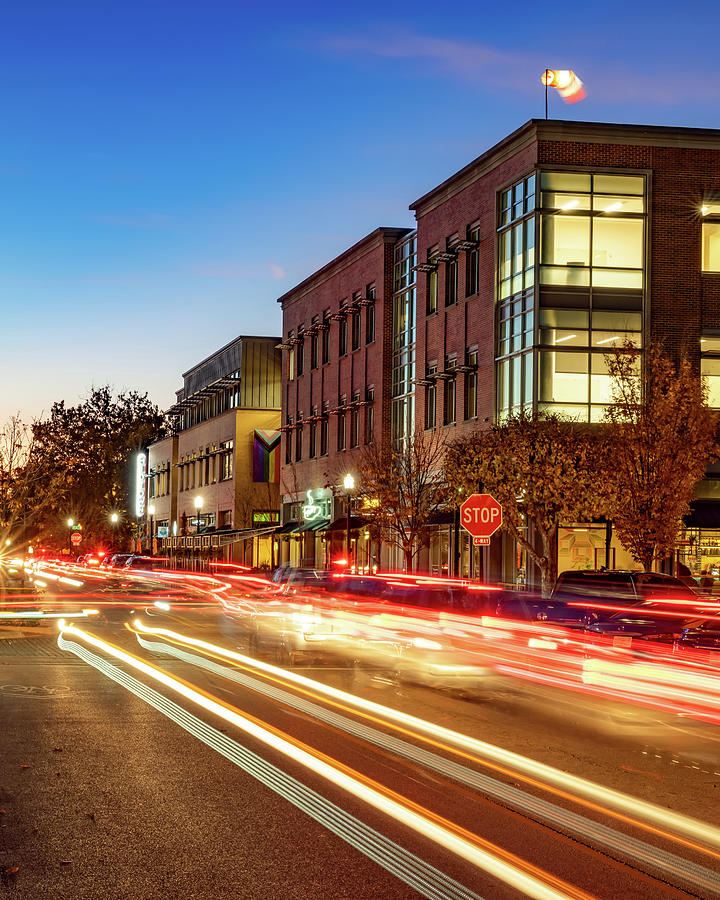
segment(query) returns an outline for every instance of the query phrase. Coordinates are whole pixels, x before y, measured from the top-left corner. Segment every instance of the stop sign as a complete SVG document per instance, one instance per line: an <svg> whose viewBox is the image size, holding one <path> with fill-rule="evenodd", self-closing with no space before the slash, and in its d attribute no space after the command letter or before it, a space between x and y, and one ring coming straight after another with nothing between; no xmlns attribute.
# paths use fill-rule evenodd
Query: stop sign
<svg viewBox="0 0 720 900"><path fill-rule="evenodd" d="M71 541L73 545L77 545L81 543L82 539L82 535L78 532L74 532L71 536Z"/></svg>
<svg viewBox="0 0 720 900"><path fill-rule="evenodd" d="M490 494L480 494L476 493L467 498L460 506L460 521L462 525L474 538L474 544L489 545L491 535L502 525L502 508L498 501Z"/></svg>

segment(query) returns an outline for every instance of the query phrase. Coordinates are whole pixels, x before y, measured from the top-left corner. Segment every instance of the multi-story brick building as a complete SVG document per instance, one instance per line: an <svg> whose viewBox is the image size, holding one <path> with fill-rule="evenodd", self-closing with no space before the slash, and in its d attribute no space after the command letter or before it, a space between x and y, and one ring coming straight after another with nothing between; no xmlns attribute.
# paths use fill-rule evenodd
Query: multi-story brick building
<svg viewBox="0 0 720 900"><path fill-rule="evenodd" d="M409 330L415 305L412 266L413 240L403 241L411 229L380 227L282 297L284 364L283 368L282 413L283 448L281 486L283 506L283 558L294 563L326 565L334 554L342 554L345 529L339 517L346 515L347 497L342 487L343 475L354 470L361 447L393 428L396 432L409 430L414 369L407 334L393 330L393 305L404 304L410 315L406 325ZM368 533L353 519L351 541L363 565L369 565L374 552ZM396 251L400 256L399 268L403 269L405 285L395 293Z"/></svg>
<svg viewBox="0 0 720 900"><path fill-rule="evenodd" d="M272 533L279 523L279 436L281 387L279 337L239 337L183 374L184 383L167 414L174 423L175 434L150 446L148 452L146 522L146 534L153 534L154 546L183 564L193 560L224 559L256 566L270 566L274 563Z"/></svg>
<svg viewBox="0 0 720 900"><path fill-rule="evenodd" d="M406 242L415 238L417 251L415 419L418 428L445 430L449 437L517 411L553 411L581 421L599 421L611 396L605 353L628 338L639 344L661 340L670 350L689 354L708 381L711 405L720 406L720 130L532 120L410 205L417 219L417 235L402 235ZM560 568L605 564L604 532L588 523L570 523L560 534ZM484 552L484 571L494 578L515 581L527 566L506 537ZM703 546L701 527L720 520L714 505L714 480L702 483L692 521L697 548ZM428 562L443 572L451 559L452 528L440 527ZM471 570L469 542L462 535L458 549L461 571ZM609 564L626 564L629 558L616 543Z"/></svg>

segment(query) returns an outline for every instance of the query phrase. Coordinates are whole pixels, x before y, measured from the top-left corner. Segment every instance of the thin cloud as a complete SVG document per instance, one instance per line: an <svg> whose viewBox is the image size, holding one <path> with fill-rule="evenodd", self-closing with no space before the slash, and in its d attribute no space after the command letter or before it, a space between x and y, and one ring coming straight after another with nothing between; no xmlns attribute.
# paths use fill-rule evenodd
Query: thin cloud
<svg viewBox="0 0 720 900"><path fill-rule="evenodd" d="M285 276L285 270L278 264L274 262L270 264L270 270L271 274L274 279L283 279Z"/></svg>
<svg viewBox="0 0 720 900"><path fill-rule="evenodd" d="M714 74L691 70L687 63L683 65L683 78L677 78L676 67L638 72L609 63L605 54L597 62L584 55L573 58L547 58L547 55L509 53L484 43L429 36L408 32L395 31L384 35L336 35L324 39L321 45L323 49L350 59L357 55L361 58L376 57L422 64L423 75L429 70L434 74L488 88L511 90L530 95L541 92L540 76L546 66L574 69L586 84L589 98L605 103L626 103L637 101L662 105L673 105L691 100L717 100L720 96L720 86Z"/></svg>

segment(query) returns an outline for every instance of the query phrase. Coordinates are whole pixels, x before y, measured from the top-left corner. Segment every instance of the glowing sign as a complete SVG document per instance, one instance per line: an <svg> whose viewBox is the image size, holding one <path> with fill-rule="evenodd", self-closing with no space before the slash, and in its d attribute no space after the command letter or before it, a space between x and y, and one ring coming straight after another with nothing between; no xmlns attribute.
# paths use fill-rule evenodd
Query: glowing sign
<svg viewBox="0 0 720 900"><path fill-rule="evenodd" d="M332 492L326 488L313 491L309 490L306 492L307 502L301 509L303 518L305 522L310 522L325 519L330 520L332 513Z"/></svg>
<svg viewBox="0 0 720 900"><path fill-rule="evenodd" d="M137 518L143 518L145 513L146 466L146 454L143 452L137 454L136 465L137 465L136 474L136 495L135 510Z"/></svg>

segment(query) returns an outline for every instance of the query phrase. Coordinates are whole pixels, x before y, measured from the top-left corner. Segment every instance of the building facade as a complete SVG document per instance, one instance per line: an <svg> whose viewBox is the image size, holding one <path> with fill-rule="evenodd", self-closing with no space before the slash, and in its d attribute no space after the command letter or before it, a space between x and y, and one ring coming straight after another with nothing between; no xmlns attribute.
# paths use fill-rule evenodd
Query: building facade
<svg viewBox="0 0 720 900"><path fill-rule="evenodd" d="M521 411L557 413L578 421L599 422L610 399L610 381L604 354L627 339L641 346L656 340L675 353L687 354L708 382L710 405L720 406L720 130L532 120L410 205L416 217L416 231L396 238L414 246L413 323L413 394L407 398L418 429L441 430L451 437ZM439 525L432 537L427 565L434 572L482 573L493 580L517 582L527 578L528 564L506 536L494 539L490 549L475 548L450 525ZM630 565L624 549L614 540L607 559L605 525L570 523L560 532L559 568ZM708 565L714 547L720 556L720 515L713 471L701 485L688 526L689 563ZM393 378L387 394L375 401L393 403ZM395 319L386 317L390 338ZM392 358L385 358L389 373L394 371Z"/></svg>
<svg viewBox="0 0 720 900"><path fill-rule="evenodd" d="M272 534L279 524L279 469L281 370L279 337L239 337L183 374L183 385L167 414L173 425L173 435L151 445L148 451L145 535L152 535L152 550L170 556L179 565L199 565L211 560L233 561L256 567L271 567L275 564Z"/></svg>
<svg viewBox="0 0 720 900"><path fill-rule="evenodd" d="M281 534L281 558L296 565L328 565L347 551L347 505L350 499L343 486L344 475L353 473L363 447L391 432L398 435L411 427L413 413L414 341L414 236L409 228L379 228L280 298L283 319L282 428L283 434L281 476L283 527ZM363 567L377 566L377 549L357 516L352 517L350 533L351 553ZM397 304L405 309L404 332L393 327ZM398 278L404 287L395 290Z"/></svg>

